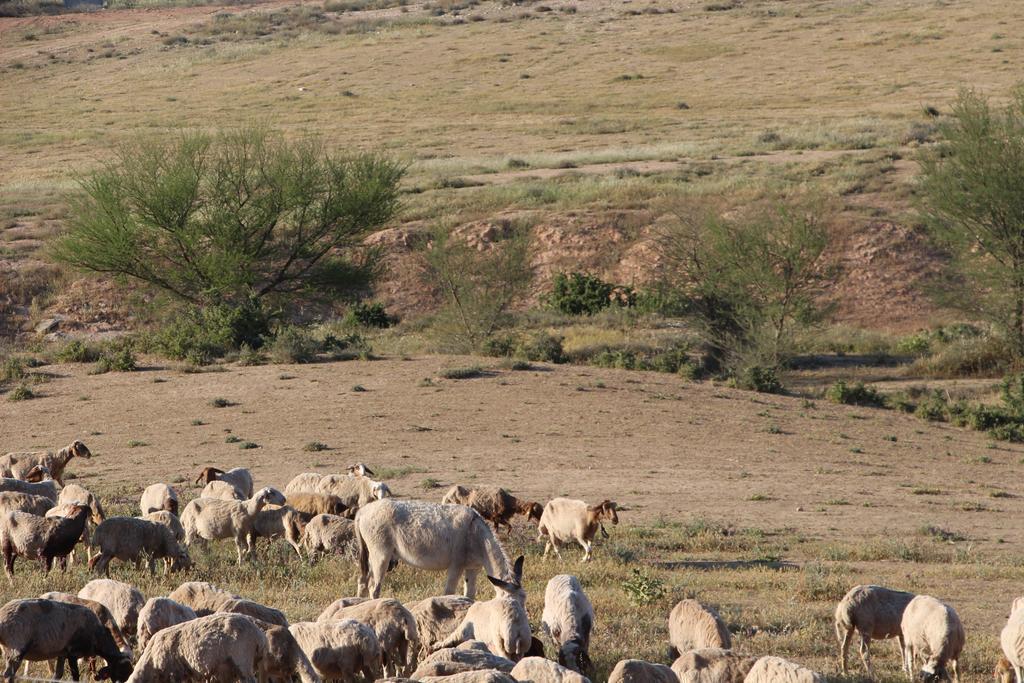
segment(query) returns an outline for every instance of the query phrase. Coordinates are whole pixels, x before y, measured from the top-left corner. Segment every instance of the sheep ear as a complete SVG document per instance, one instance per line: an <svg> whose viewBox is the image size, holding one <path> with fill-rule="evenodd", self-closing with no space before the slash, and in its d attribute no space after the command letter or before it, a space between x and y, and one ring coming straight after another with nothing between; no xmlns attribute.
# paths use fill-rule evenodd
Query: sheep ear
<svg viewBox="0 0 1024 683"><path fill-rule="evenodd" d="M513 576L515 583L521 585L522 583L522 579L524 560L525 559L523 555L521 555L514 561L513 572Z"/></svg>
<svg viewBox="0 0 1024 683"><path fill-rule="evenodd" d="M511 593L517 590L517 586L503 580L488 575L487 578L491 584L497 588L504 590Z"/></svg>

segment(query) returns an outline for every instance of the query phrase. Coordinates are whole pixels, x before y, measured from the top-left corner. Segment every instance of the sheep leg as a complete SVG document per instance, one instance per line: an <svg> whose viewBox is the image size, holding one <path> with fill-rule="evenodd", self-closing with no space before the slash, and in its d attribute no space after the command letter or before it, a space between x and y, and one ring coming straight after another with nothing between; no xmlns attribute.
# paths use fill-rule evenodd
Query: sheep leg
<svg viewBox="0 0 1024 683"><path fill-rule="evenodd" d="M460 577L463 573L463 568L459 565L454 563L449 566L447 573L445 585L445 595L452 595L456 593L457 584ZM466 588L468 591L468 583Z"/></svg>
<svg viewBox="0 0 1024 683"><path fill-rule="evenodd" d="M847 629L845 635L837 622L836 624L836 634L840 647L840 666L841 672L845 675L848 670L847 663L849 646L853 636L853 628Z"/></svg>
<svg viewBox="0 0 1024 683"><path fill-rule="evenodd" d="M1022 667L1017 665L1013 665L1015 676L1016 683L1022 683Z"/></svg>
<svg viewBox="0 0 1024 683"><path fill-rule="evenodd" d="M957 660L953 659L948 663L947 668L948 672L946 677L949 678L949 673L951 673L951 677L952 683L959 683L958 666Z"/></svg>
<svg viewBox="0 0 1024 683"><path fill-rule="evenodd" d="M873 669L870 660L870 653L869 649L870 639L865 635L861 633L861 637L859 650L862 661L863 664L867 673L870 677L874 677Z"/></svg>
<svg viewBox="0 0 1024 683"><path fill-rule="evenodd" d="M466 597L475 598L476 588L478 573L476 569L466 569L464 576L464 594Z"/></svg>
<svg viewBox="0 0 1024 683"><path fill-rule="evenodd" d="M14 683L16 674L19 667L20 667L23 655L24 654L16 652L9 657L4 674L5 683Z"/></svg>
<svg viewBox="0 0 1024 683"><path fill-rule="evenodd" d="M579 538L579 543L585 552L581 562L589 562L591 559L592 548L592 544L588 541Z"/></svg>
<svg viewBox="0 0 1024 683"><path fill-rule="evenodd" d="M370 597L374 599L379 598L382 587L383 580L387 572L391 557L383 554L376 558L371 558L369 586ZM457 581L457 574L455 580Z"/></svg>
<svg viewBox="0 0 1024 683"><path fill-rule="evenodd" d="M292 540L287 541L295 551L298 557L300 562L303 560L301 549L299 544Z"/></svg>

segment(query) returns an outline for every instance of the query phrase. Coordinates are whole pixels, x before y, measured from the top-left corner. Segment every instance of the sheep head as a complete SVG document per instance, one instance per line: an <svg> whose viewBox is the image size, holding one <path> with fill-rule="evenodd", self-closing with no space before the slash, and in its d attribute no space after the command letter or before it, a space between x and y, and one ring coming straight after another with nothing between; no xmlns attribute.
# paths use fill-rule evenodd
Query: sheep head
<svg viewBox="0 0 1024 683"><path fill-rule="evenodd" d="M589 672L591 668L591 661L588 654L586 646L579 637L574 637L561 646L558 653L558 660L559 664L582 674Z"/></svg>
<svg viewBox="0 0 1024 683"><path fill-rule="evenodd" d="M543 513L543 506L537 502L521 502L517 510L518 513L526 516L528 521L532 520L539 522Z"/></svg>
<svg viewBox="0 0 1024 683"><path fill-rule="evenodd" d="M371 488L373 498L376 500L382 500L385 498L391 497L392 494L390 488L384 482L374 482Z"/></svg>
<svg viewBox="0 0 1024 683"><path fill-rule="evenodd" d="M43 481L52 480L51 472L46 466L40 465L36 465L27 472L24 477L25 481L32 483L36 483Z"/></svg>
<svg viewBox="0 0 1024 683"><path fill-rule="evenodd" d="M131 676L133 669L132 661L130 656L121 653L119 656L109 660L107 665L101 668L96 675L97 680L110 680L116 683L121 683L128 680Z"/></svg>
<svg viewBox="0 0 1024 683"><path fill-rule="evenodd" d="M196 484L208 484L213 481L217 480L220 475L224 474L223 470L209 466L202 469L195 481Z"/></svg>
<svg viewBox="0 0 1024 683"><path fill-rule="evenodd" d="M171 557L170 571L175 572L187 570L192 567L192 563L191 558L186 548L179 546L177 549L177 553Z"/></svg>
<svg viewBox="0 0 1024 683"><path fill-rule="evenodd" d="M340 516L349 508L338 496L332 495L327 495L327 513Z"/></svg>
<svg viewBox="0 0 1024 683"><path fill-rule="evenodd" d="M357 476L375 476L375 473L363 463L357 463L348 467L347 471L350 475Z"/></svg>
<svg viewBox="0 0 1024 683"><path fill-rule="evenodd" d="M619 521L617 514L618 507L616 503L607 499L592 508L596 513L597 519L610 519L614 525L618 525Z"/></svg>
<svg viewBox="0 0 1024 683"><path fill-rule="evenodd" d="M272 487L265 487L257 492L254 498L261 501L265 504L270 504L282 506L286 504L286 497L279 491Z"/></svg>
<svg viewBox="0 0 1024 683"><path fill-rule="evenodd" d="M68 459L72 457L77 457L87 459L91 458L91 453L87 446L81 440L75 440L67 447Z"/></svg>

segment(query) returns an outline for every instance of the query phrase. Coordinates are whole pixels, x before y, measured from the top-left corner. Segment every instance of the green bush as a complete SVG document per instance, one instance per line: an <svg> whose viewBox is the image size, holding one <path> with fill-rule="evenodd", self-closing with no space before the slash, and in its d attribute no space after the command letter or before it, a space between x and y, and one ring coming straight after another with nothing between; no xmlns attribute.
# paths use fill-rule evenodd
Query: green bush
<svg viewBox="0 0 1024 683"><path fill-rule="evenodd" d="M493 357L510 357L514 355L519 345L518 339L513 334L501 334L490 337L483 342L481 346L480 351L483 355Z"/></svg>
<svg viewBox="0 0 1024 683"><path fill-rule="evenodd" d="M71 340L55 353L55 358L58 362L65 363L86 363L98 361L100 354L98 349L82 340Z"/></svg>
<svg viewBox="0 0 1024 683"><path fill-rule="evenodd" d="M545 305L566 315L592 315L613 304L625 307L635 305L637 296L634 290L624 287L618 287L593 276L584 273L574 272L569 274L557 273L554 278L552 291L545 297Z"/></svg>
<svg viewBox="0 0 1024 683"><path fill-rule="evenodd" d="M934 390L928 396L918 403L914 411L915 415L920 418L929 421L947 421L949 418L949 408L948 401L940 390Z"/></svg>
<svg viewBox="0 0 1024 683"><path fill-rule="evenodd" d="M833 402L842 404L875 407L885 407L886 403L885 397L873 387L866 385L862 382L849 384L843 380L839 380L826 391L826 398Z"/></svg>
<svg viewBox="0 0 1024 683"><path fill-rule="evenodd" d="M118 347L112 348L104 352L97 361L90 374L104 374L110 372L131 372L137 370L137 363L134 354L128 345L121 345Z"/></svg>
<svg viewBox="0 0 1024 683"><path fill-rule="evenodd" d="M766 366L755 365L743 369L736 382L738 387L763 393L779 394L784 392L784 387L775 368Z"/></svg>
<svg viewBox="0 0 1024 683"><path fill-rule="evenodd" d="M4 359L2 364L0 364L0 382L14 382L24 380L28 375L25 368L26 364L22 358L12 356Z"/></svg>
<svg viewBox="0 0 1024 683"><path fill-rule="evenodd" d="M266 355L261 351L253 348L247 344L243 343L240 347L237 362L238 366L258 366L266 363Z"/></svg>
<svg viewBox="0 0 1024 683"><path fill-rule="evenodd" d="M930 335L926 332L922 332L900 339L896 346L897 352L910 355L919 356L923 356L927 354L931 351L931 344Z"/></svg>
<svg viewBox="0 0 1024 683"><path fill-rule="evenodd" d="M480 377L485 375L483 369L479 366L469 366L467 367L447 368L440 371L439 375L441 378L454 380L469 379Z"/></svg>
<svg viewBox="0 0 1024 683"><path fill-rule="evenodd" d="M633 568L631 577L622 583L623 589L633 603L640 607L644 607L660 600L666 595L666 591L663 580L655 576L651 576L637 568Z"/></svg>
<svg viewBox="0 0 1024 683"><path fill-rule="evenodd" d="M528 360L536 362L565 363L566 359L563 347L563 337L544 332L539 332L519 346L516 354L522 356Z"/></svg>
<svg viewBox="0 0 1024 683"><path fill-rule="evenodd" d="M315 360L322 347L321 343L317 341L310 330L297 326L287 326L280 329L269 346L269 353L275 363L309 363Z"/></svg>
<svg viewBox="0 0 1024 683"><path fill-rule="evenodd" d="M23 382L14 388L8 395L8 401L19 401L32 399L36 397L36 395L29 385Z"/></svg>
<svg viewBox="0 0 1024 683"><path fill-rule="evenodd" d="M256 301L243 306L220 305L216 306L192 307L175 316L154 335L149 343L154 351L174 360L184 360L197 365L207 364L231 351L240 349L243 343L255 350L263 346L265 337L269 336L269 316Z"/></svg>
<svg viewBox="0 0 1024 683"><path fill-rule="evenodd" d="M384 304L380 303L368 303L359 302L352 306L345 315L345 323L354 326L358 326L374 328L389 328L393 323L392 317L387 314Z"/></svg>
<svg viewBox="0 0 1024 683"><path fill-rule="evenodd" d="M331 360L347 360L356 358L369 359L371 347L364 337L357 333L340 336L328 332L320 343L322 352L328 354Z"/></svg>

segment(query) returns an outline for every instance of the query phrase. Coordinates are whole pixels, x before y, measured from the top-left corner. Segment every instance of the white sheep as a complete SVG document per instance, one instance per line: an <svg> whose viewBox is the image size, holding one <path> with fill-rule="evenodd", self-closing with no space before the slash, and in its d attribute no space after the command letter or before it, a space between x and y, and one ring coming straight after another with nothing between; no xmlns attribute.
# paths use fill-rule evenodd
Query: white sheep
<svg viewBox="0 0 1024 683"><path fill-rule="evenodd" d="M712 608L692 599L685 599L678 602L671 611L668 620L668 626L671 656L676 657L683 652L708 648L731 649L731 636L726 626L717 612Z"/></svg>
<svg viewBox="0 0 1024 683"><path fill-rule="evenodd" d="M190 546L198 539L215 540L233 538L236 544L238 565L242 563L243 555L251 553L250 535L252 531L254 516L268 504L284 504L284 496L278 491L268 487L260 490L251 498L245 501L232 501L202 498L195 499L186 506L181 518L186 535L186 544Z"/></svg>
<svg viewBox="0 0 1024 683"><path fill-rule="evenodd" d="M358 602L342 599L331 604L318 616L317 622L337 621L347 619L353 619L369 626L373 629L380 645L382 656L382 662L385 675L397 676L407 672L412 663L418 644L418 637L415 616L396 599L377 599L365 600L357 598Z"/></svg>
<svg viewBox="0 0 1024 683"><path fill-rule="evenodd" d="M1012 668L1016 683L1021 683L1024 678L1024 598L1018 597L1012 602L1011 611L1006 624L1001 632L1000 638L1001 648L1007 662Z"/></svg>
<svg viewBox="0 0 1024 683"><path fill-rule="evenodd" d="M46 497L56 503L61 487L51 478L48 470L43 467L35 467L29 474L42 476L42 480L30 481L14 478L0 478L0 492L8 491L24 493Z"/></svg>
<svg viewBox="0 0 1024 683"><path fill-rule="evenodd" d="M293 548L301 561L302 557L300 544L303 535L304 523L300 514L290 506L267 505L255 514L248 540L251 547L255 549L259 538L275 539L279 538L283 539Z"/></svg>
<svg viewBox="0 0 1024 683"><path fill-rule="evenodd" d="M148 600L140 611L137 620L137 645L140 650L144 649L153 635L162 630L171 626L198 618L197 614L188 606L164 597L155 597Z"/></svg>
<svg viewBox="0 0 1024 683"><path fill-rule="evenodd" d="M284 613L276 609L251 600L237 598L224 602L217 611L221 612L241 614L276 626L288 627L289 623Z"/></svg>
<svg viewBox="0 0 1024 683"><path fill-rule="evenodd" d="M662 664L652 663L634 659L626 659L618 662L609 675L607 683L678 683L678 679L672 669Z"/></svg>
<svg viewBox="0 0 1024 683"><path fill-rule="evenodd" d="M243 599L237 595L219 588L207 582L191 581L182 584L169 594L168 598L191 608L200 616L205 616L222 610L223 606L232 601Z"/></svg>
<svg viewBox="0 0 1024 683"><path fill-rule="evenodd" d="M869 647L871 640L897 638L901 659L904 648L904 641L901 629L901 622L905 608L915 596L911 593L873 585L858 585L848 591L836 607L834 619L835 632L840 648L841 671L845 674L847 670L848 650L855 631L860 634L859 652L865 669L869 676L873 676Z"/></svg>
<svg viewBox="0 0 1024 683"><path fill-rule="evenodd" d="M820 674L797 664L781 658L772 656L766 656L758 659L753 665L745 678L743 683L825 683L825 678Z"/></svg>
<svg viewBox="0 0 1024 683"><path fill-rule="evenodd" d="M283 493L288 497L298 493L313 493L317 492L319 482L324 475L316 473L303 473L294 477L286 486Z"/></svg>
<svg viewBox="0 0 1024 683"><path fill-rule="evenodd" d="M758 658L741 655L731 650L719 648L705 648L682 653L673 663L671 667L681 683L742 683Z"/></svg>
<svg viewBox="0 0 1024 683"><path fill-rule="evenodd" d="M385 499L391 496L390 488L383 482L375 481L365 476L341 475L332 474L321 477L314 492L326 495L336 496L347 508L346 515L354 515L362 507L375 501Z"/></svg>
<svg viewBox="0 0 1024 683"><path fill-rule="evenodd" d="M450 676L461 673L471 671L497 670L506 673L510 672L516 664L508 659L492 654L484 642L474 640L463 643L455 648L443 648L427 656L419 665L411 677L414 681L432 677Z"/></svg>
<svg viewBox="0 0 1024 683"><path fill-rule="evenodd" d="M297 673L301 683L323 683L321 678L287 627L272 624L256 619L256 623L264 632L267 638L268 648L263 663L261 681L268 677L271 681L292 681Z"/></svg>
<svg viewBox="0 0 1024 683"><path fill-rule="evenodd" d="M355 544L354 521L335 515L320 514L310 519L303 529L302 544L309 557L310 563L314 563L319 556L330 554L346 554L355 559Z"/></svg>
<svg viewBox="0 0 1024 683"><path fill-rule="evenodd" d="M517 683L517 681L509 674L499 670L471 670L442 676L424 676L418 679L419 683Z"/></svg>
<svg viewBox="0 0 1024 683"><path fill-rule="evenodd" d="M245 468L235 468L225 471L212 467L205 467L200 473L196 480L197 484L201 482L208 484L214 481L221 481L232 485L238 490L241 499L251 498L254 492L253 479L251 472Z"/></svg>
<svg viewBox="0 0 1024 683"><path fill-rule="evenodd" d="M302 622L291 625L289 630L320 676L325 679L339 679L344 683L355 683L360 673L372 682L382 677L382 671L380 646L372 628L353 620L328 622Z"/></svg>
<svg viewBox="0 0 1024 683"><path fill-rule="evenodd" d="M99 524L93 536L92 544L99 549L99 554L90 561L90 568L109 576L109 563L114 559L131 562L137 566L145 558L151 574L155 573L155 564L158 559L170 560L170 564L165 569L169 571L185 570L191 566L191 561L187 552L173 536L171 531L165 526L156 522L134 517L112 517Z"/></svg>
<svg viewBox="0 0 1024 683"><path fill-rule="evenodd" d="M19 511L41 516L45 516L46 512L54 506L54 501L44 496L35 495L31 494L13 491L2 491L0 494L0 514L10 511Z"/></svg>
<svg viewBox="0 0 1024 683"><path fill-rule="evenodd" d="M0 476L21 479L29 479L29 473L36 467L45 467L53 478L59 485L64 486L63 473L70 460L75 457L87 459L91 457L91 453L84 443L77 440L55 453L47 451L31 452L13 452L0 457Z"/></svg>
<svg viewBox="0 0 1024 683"><path fill-rule="evenodd" d="M139 612L145 603L145 598L141 592L132 585L114 580L104 578L91 580L79 591L78 597L93 600L102 604L108 609L125 636L132 639L137 631L137 625Z"/></svg>
<svg viewBox="0 0 1024 683"><path fill-rule="evenodd" d="M579 672L590 671L589 645L591 632L595 617L593 608L578 579L570 575L557 575L550 580L546 586L541 623L544 630L551 638L558 649L558 663Z"/></svg>
<svg viewBox="0 0 1024 683"><path fill-rule="evenodd" d="M583 501L556 497L545 505L538 527L538 542L548 537L544 552L545 557L552 548L556 555L560 557L559 544L575 541L584 549L583 562L589 561L592 556L592 542L598 530L603 529L602 521L608 519L614 524L618 525L617 504L608 500L590 507Z"/></svg>
<svg viewBox="0 0 1024 683"><path fill-rule="evenodd" d="M921 676L927 683L943 678L957 682L958 678L957 664L965 641L965 633L961 620L953 608L931 596L920 595L913 598L906 607L901 622L901 629L904 640L904 669L910 675L918 658L924 661Z"/></svg>
<svg viewBox="0 0 1024 683"><path fill-rule="evenodd" d="M8 683L14 683L16 673L22 661L45 661L62 658L68 662L73 680L80 680L77 659L98 656L103 657L108 664L99 671L99 678L110 678L115 681L127 681L132 670L130 657L119 650L111 634L91 609L80 605L44 599L12 600L0 608L0 646L7 661L3 679ZM62 677L62 668L58 665L57 678Z"/></svg>
<svg viewBox="0 0 1024 683"><path fill-rule="evenodd" d="M153 635L138 661L128 683L175 683L188 680L235 681L243 683L257 683L257 675L261 670L268 647L266 635L253 619L239 614L214 614L168 627Z"/></svg>
<svg viewBox="0 0 1024 683"><path fill-rule="evenodd" d="M447 595L428 598L409 606L409 610L414 616L417 626L417 632L420 642L420 654L425 656L438 649L439 644L453 632L461 622L469 608L474 603L472 599L456 595Z"/></svg>
<svg viewBox="0 0 1024 683"><path fill-rule="evenodd" d="M66 556L72 551L84 532L90 511L86 505L75 505L67 517L45 517L17 511L6 512L0 518L0 552L3 556L5 571L9 580L13 583L15 558L19 556L34 560L40 561L46 572L49 572L55 559L66 565Z"/></svg>
<svg viewBox="0 0 1024 683"><path fill-rule="evenodd" d="M224 500L235 500L240 501L246 499L241 490L233 484L223 481L215 480L205 485L200 494L199 498L206 498Z"/></svg>
<svg viewBox="0 0 1024 683"><path fill-rule="evenodd" d="M471 605L462 621L452 634L441 643L439 647L452 647L468 640L480 640L487 644L492 653L513 661L518 661L526 655L532 644L532 635L526 608L526 594L522 586L523 556L519 556L514 564L510 582L488 575L488 579L495 588L496 595L492 600L477 602Z"/></svg>
<svg viewBox="0 0 1024 683"><path fill-rule="evenodd" d="M549 660L539 657L526 657L518 662L509 675L520 683L589 683L589 679L578 673Z"/></svg>
<svg viewBox="0 0 1024 683"><path fill-rule="evenodd" d="M140 499L140 510L143 517L157 511L166 511L176 516L179 511L179 499L177 491L171 486L163 483L150 484L144 491Z"/></svg>
<svg viewBox="0 0 1024 683"><path fill-rule="evenodd" d="M379 597L383 579L394 559L421 569L447 572L445 594L452 594L460 577L465 576L465 596L475 597L477 571L483 567L490 576L507 578L510 574L508 560L503 549L489 526L478 513L464 506L383 499L360 508L355 521L357 549L360 567L358 592L360 596Z"/></svg>

